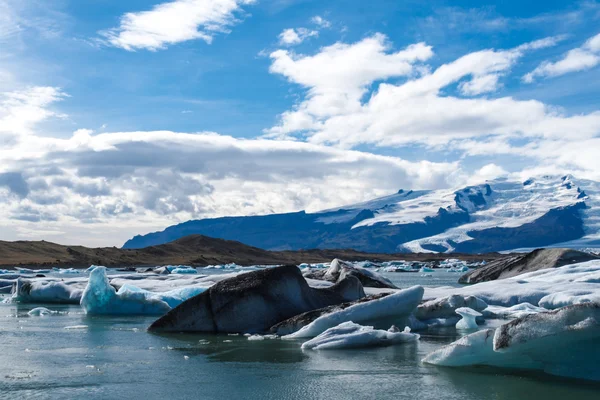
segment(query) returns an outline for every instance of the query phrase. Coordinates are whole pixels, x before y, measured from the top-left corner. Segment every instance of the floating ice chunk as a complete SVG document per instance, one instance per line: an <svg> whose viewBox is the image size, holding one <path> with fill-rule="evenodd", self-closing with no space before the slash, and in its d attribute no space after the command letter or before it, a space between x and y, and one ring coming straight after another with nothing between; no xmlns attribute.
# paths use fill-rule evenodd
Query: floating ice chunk
<svg viewBox="0 0 600 400"><path fill-rule="evenodd" d="M476 321L476 317L482 316L482 314L470 308L466 307L456 308L455 312L460 315L462 319L456 323L456 329L477 329L478 326Z"/></svg>
<svg viewBox="0 0 600 400"><path fill-rule="evenodd" d="M449 287L434 287L426 289L425 299L433 299L455 294L476 296L488 304L508 307L527 302L535 306L553 309L563 306L588 302L600 302L600 261L596 260L555 268L535 271L504 279L480 283L457 288Z"/></svg>
<svg viewBox="0 0 600 400"><path fill-rule="evenodd" d="M508 356L494 352L493 347L493 338L495 333L495 329L485 329L463 337L457 341L441 348L427 355L421 362L435 365L457 367L479 365L490 365L490 361L494 359L494 365L502 367L525 369L539 367L538 363L533 362L530 358L525 355L514 355Z"/></svg>
<svg viewBox="0 0 600 400"><path fill-rule="evenodd" d="M261 341L267 339L277 339L278 337L278 335L273 334L261 335L257 334L253 334L247 337L247 339L251 341Z"/></svg>
<svg viewBox="0 0 600 400"><path fill-rule="evenodd" d="M73 304L78 304L82 294L82 289L76 287L72 285L68 285L64 282L60 281L42 280L31 280L20 278L14 284L12 292L11 302L30 303L50 303Z"/></svg>
<svg viewBox="0 0 600 400"><path fill-rule="evenodd" d="M322 333L328 329L336 326L344 322L353 321L357 323L366 323L373 322L390 324L408 318L418 305L422 298L424 290L421 286L415 286L408 289L397 291L397 292L378 299L357 304L346 308L342 310L323 315L294 333L287 335L281 338L288 339L314 337Z"/></svg>
<svg viewBox="0 0 600 400"><path fill-rule="evenodd" d="M489 318L497 318L508 319L519 318L527 315L534 314L541 312L545 312L549 310L544 308L535 306L529 303L522 303L511 307L493 306L489 306L482 312L484 317Z"/></svg>
<svg viewBox="0 0 600 400"><path fill-rule="evenodd" d="M519 318L501 326L495 330L485 330L467 336L426 356L423 362L448 366L460 366L483 365L521 369L537 369L554 375L600 381L600 369L597 364L600 357L600 304L586 303L561 308L553 311L534 314Z"/></svg>
<svg viewBox="0 0 600 400"><path fill-rule="evenodd" d="M324 350L335 349L343 349L367 347L375 347L388 346L397 344L417 341L419 338L419 334L410 333L410 329L406 328L402 333L397 328L393 327L388 330L376 330L371 326L362 326L351 321L348 321L328 329L316 337L302 344L302 349Z"/></svg>
<svg viewBox="0 0 600 400"><path fill-rule="evenodd" d="M191 267L177 267L179 268L175 268L170 272L173 274L196 274L198 273L196 269Z"/></svg>
<svg viewBox="0 0 600 400"><path fill-rule="evenodd" d="M202 287L187 287L175 289L169 292L155 293L128 284L122 285L118 292L109 284L105 267L96 267L90 274L88 284L81 298L81 305L86 313L91 314L129 314L152 315L162 315L185 300L207 290Z"/></svg>
<svg viewBox="0 0 600 400"><path fill-rule="evenodd" d="M418 306L414 316L421 320L426 320L440 318L448 318L456 316L455 309L462 307L467 307L475 310L476 311L482 311L488 306L484 301L474 296L451 295L450 296L428 301Z"/></svg>
<svg viewBox="0 0 600 400"><path fill-rule="evenodd" d="M57 314L60 312L58 311L54 311L44 307L38 307L29 311L28 314L30 316L43 316Z"/></svg>
<svg viewBox="0 0 600 400"><path fill-rule="evenodd" d="M434 269L429 267L424 267L420 268L419 272L423 273L430 272L434 272Z"/></svg>
<svg viewBox="0 0 600 400"><path fill-rule="evenodd" d="M58 273L61 274L77 274L81 273L81 271L77 269L73 268L67 268L65 269L59 269Z"/></svg>
<svg viewBox="0 0 600 400"><path fill-rule="evenodd" d="M71 330L79 330L86 329L89 327L86 325L75 325L73 326L68 326L64 327L64 329Z"/></svg>

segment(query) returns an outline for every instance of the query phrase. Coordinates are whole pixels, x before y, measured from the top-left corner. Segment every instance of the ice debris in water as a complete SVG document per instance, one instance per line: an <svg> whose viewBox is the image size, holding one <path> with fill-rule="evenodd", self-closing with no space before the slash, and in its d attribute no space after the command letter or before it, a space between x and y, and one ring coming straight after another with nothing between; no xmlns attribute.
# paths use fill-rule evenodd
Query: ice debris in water
<svg viewBox="0 0 600 400"><path fill-rule="evenodd" d="M44 316L48 315L59 314L59 311L54 311L44 307L38 307L29 311L28 314L30 316Z"/></svg>
<svg viewBox="0 0 600 400"><path fill-rule="evenodd" d="M274 339L278 338L278 336L274 334L262 335L256 334L254 334L247 337L247 339L251 341L261 341L267 339Z"/></svg>
<svg viewBox="0 0 600 400"><path fill-rule="evenodd" d="M460 315L462 317L456 324L456 329L477 329L478 326L476 321L476 317L482 316L482 314L470 308L466 307L460 307L455 310L456 314Z"/></svg>
<svg viewBox="0 0 600 400"><path fill-rule="evenodd" d="M410 333L410 328L405 328L402 332L393 325L389 330L377 330L370 326L364 326L348 321L328 329L316 337L302 344L302 349L323 350L389 346L404 343L417 341L419 338L419 334Z"/></svg>
<svg viewBox="0 0 600 400"><path fill-rule="evenodd" d="M86 325L76 325L72 326L68 326L64 327L64 329L71 330L87 329L89 327Z"/></svg>

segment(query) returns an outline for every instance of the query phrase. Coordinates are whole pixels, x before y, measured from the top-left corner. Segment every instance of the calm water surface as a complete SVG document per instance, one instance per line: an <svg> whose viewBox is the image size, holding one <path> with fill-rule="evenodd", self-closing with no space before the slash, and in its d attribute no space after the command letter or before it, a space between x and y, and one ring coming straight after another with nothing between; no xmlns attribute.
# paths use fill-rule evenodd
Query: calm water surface
<svg viewBox="0 0 600 400"><path fill-rule="evenodd" d="M116 399L120 398L169 399L191 398L214 399L474 399L599 399L600 386L586 383L536 375L517 376L501 371L481 368L469 370L450 369L423 365L419 362L427 353L459 338L453 329L424 332L419 343L378 349L308 352L300 350L300 342L276 340L248 341L244 336L212 335L175 335L163 336L146 333L145 328L155 319L151 317L87 317L78 306L47 306L64 314L42 317L29 317L26 313L37 305L0 304L0 398L57 398ZM406 287L430 278L421 278L414 274L391 274ZM454 283L457 278L436 273L438 279ZM64 329L84 324L84 329Z"/></svg>

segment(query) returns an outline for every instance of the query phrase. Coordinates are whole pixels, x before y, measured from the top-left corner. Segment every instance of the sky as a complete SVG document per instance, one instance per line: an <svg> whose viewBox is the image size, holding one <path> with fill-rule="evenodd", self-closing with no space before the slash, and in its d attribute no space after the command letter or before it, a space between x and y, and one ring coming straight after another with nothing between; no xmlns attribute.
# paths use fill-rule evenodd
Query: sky
<svg viewBox="0 0 600 400"><path fill-rule="evenodd" d="M520 1L283 0L0 0L0 240L40 240L92 246L120 246L129 238L187 220L230 215L252 215L303 210L314 211L355 203L404 189L454 188L501 177L522 179L543 174L572 174L579 178L600 179L600 1Z"/></svg>

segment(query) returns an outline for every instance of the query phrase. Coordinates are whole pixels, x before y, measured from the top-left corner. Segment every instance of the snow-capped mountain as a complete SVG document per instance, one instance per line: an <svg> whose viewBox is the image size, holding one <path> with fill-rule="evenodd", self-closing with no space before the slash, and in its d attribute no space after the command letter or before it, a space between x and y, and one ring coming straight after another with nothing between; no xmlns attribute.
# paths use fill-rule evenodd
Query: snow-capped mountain
<svg viewBox="0 0 600 400"><path fill-rule="evenodd" d="M580 180L568 175L561 177L547 176L528 179L524 182L501 179L490 181L483 184L451 190L400 190L395 194L361 203L313 213L302 212L259 216L217 218L190 221L169 227L163 231L135 237L124 244L124 248L139 248L168 242L190 234L199 234L239 241L254 246L272 250L290 250L316 248L350 248L372 252L485 252L558 245L563 244L570 247L600 247L600 182Z"/></svg>

